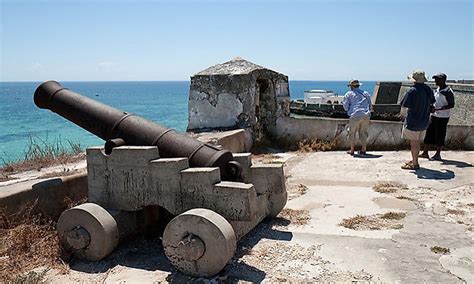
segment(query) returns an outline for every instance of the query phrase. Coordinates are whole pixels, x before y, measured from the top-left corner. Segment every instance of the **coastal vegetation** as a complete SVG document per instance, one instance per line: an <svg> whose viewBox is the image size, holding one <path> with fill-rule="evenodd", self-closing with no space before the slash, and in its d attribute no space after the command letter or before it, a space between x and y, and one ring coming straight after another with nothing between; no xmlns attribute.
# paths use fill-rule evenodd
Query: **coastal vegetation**
<svg viewBox="0 0 474 284"><path fill-rule="evenodd" d="M13 215L7 215L5 210L0 210L0 282L5 283L41 283L44 276L49 269L54 268L61 272L66 273L69 267L64 262L70 258L70 255L60 247L58 235L55 228L57 226L53 220L34 213L35 203L24 206L21 211Z"/></svg>
<svg viewBox="0 0 474 284"><path fill-rule="evenodd" d="M298 142L298 151L303 152L308 152L327 151L332 151L337 149L337 140L335 139L331 141L324 140L318 139L304 139Z"/></svg>
<svg viewBox="0 0 474 284"><path fill-rule="evenodd" d="M38 137L30 136L27 145L23 158L17 161L8 161L2 158L1 161L5 165L0 168L0 182L15 179L11 175L16 173L34 170L40 170L43 168L52 166L63 165L84 159L84 151L79 143L68 140L64 141L59 138L52 141Z"/></svg>

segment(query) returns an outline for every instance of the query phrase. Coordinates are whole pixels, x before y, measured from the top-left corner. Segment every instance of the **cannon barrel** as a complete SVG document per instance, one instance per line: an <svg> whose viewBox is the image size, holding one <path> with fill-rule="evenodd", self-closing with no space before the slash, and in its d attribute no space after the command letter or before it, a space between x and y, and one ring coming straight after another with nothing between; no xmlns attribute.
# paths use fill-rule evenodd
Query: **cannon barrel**
<svg viewBox="0 0 474 284"><path fill-rule="evenodd" d="M48 109L56 113L106 141L106 145L116 145L157 146L161 157L165 158L176 157L188 157L190 167L220 167L221 180L234 181L239 180L241 175L241 167L239 163L234 161L232 153L226 150L222 150L201 142L191 137L160 125L133 114L122 111L80 95L65 88L56 81L47 81L38 86L34 94L34 102L40 108Z"/></svg>

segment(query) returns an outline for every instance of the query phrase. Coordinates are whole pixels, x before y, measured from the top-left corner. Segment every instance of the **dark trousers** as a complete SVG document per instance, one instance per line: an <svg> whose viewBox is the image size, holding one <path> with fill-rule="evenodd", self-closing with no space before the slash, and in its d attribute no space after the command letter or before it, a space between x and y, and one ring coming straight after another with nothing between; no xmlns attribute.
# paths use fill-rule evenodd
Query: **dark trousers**
<svg viewBox="0 0 474 284"><path fill-rule="evenodd" d="M431 121L426 133L426 135L424 139L424 144L433 145L435 145L439 147L444 146L446 136L447 126L449 119L450 118L441 118L433 116L431 116Z"/></svg>

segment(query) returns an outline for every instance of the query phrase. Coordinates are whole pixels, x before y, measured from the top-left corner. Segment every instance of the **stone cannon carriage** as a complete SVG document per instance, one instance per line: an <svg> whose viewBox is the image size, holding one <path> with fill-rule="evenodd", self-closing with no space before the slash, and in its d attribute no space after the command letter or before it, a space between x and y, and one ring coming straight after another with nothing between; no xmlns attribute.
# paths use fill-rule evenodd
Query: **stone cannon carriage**
<svg viewBox="0 0 474 284"><path fill-rule="evenodd" d="M252 165L250 153L231 153L200 142L184 134L180 134L139 117L125 113L72 92L52 80L39 86L35 92L34 101L40 107L49 109L74 122L107 141L104 147L92 147L87 149L88 191L88 202L64 211L58 220L57 228L62 245L69 249L79 258L96 262L112 252L121 241L150 227L164 226L162 241L165 254L173 265L182 272L194 276L213 276L222 270L235 253L236 243L266 217L274 217L284 208L287 198L282 164ZM150 216L150 208L155 209Z"/></svg>

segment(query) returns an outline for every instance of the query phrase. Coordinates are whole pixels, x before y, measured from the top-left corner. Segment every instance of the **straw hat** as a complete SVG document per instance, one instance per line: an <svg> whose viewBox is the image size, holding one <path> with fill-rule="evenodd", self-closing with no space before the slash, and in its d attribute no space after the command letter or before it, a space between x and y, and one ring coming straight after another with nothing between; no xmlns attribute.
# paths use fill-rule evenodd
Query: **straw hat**
<svg viewBox="0 0 474 284"><path fill-rule="evenodd" d="M425 75L425 73L423 70L419 69L414 71L413 71L411 75L410 75L406 77L410 80L409 81L417 83L424 83L428 81L428 80Z"/></svg>
<svg viewBox="0 0 474 284"><path fill-rule="evenodd" d="M362 83L361 83L357 80L351 80L347 85L347 86L358 87L362 85Z"/></svg>

